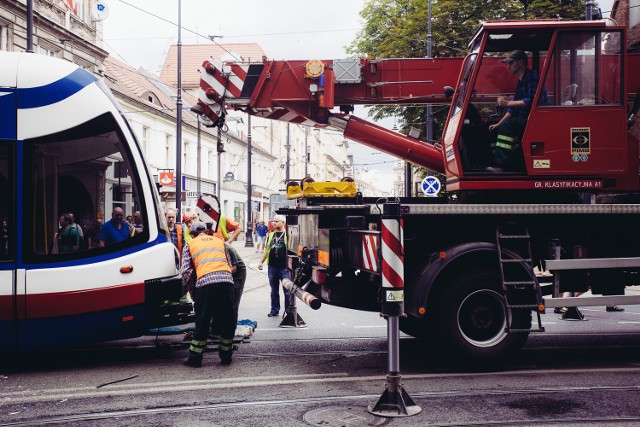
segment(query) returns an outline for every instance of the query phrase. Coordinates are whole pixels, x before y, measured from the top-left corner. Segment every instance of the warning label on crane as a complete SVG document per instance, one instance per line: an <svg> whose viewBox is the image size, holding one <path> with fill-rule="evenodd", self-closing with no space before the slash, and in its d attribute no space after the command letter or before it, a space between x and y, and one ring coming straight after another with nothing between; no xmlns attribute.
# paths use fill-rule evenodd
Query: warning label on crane
<svg viewBox="0 0 640 427"><path fill-rule="evenodd" d="M386 291L386 301L395 302L399 302L403 301L404 291L401 291L396 290L392 291Z"/></svg>
<svg viewBox="0 0 640 427"><path fill-rule="evenodd" d="M590 154L590 128L571 128L571 154Z"/></svg>

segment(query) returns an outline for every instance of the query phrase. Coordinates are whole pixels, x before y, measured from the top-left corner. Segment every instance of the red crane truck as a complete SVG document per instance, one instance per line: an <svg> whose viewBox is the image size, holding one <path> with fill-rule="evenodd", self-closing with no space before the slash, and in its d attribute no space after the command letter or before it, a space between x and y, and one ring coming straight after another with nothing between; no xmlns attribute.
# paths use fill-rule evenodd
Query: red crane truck
<svg viewBox="0 0 640 427"><path fill-rule="evenodd" d="M539 316L548 308L640 303L640 296L625 295L625 288L640 283L640 168L637 112L640 86L640 55L627 52L627 28L604 21L486 21L471 39L466 58L377 59L305 61L269 61L247 64L207 60L202 65L199 102L194 108L212 126L222 126L227 107L291 123L341 128L346 137L445 175L447 197L399 199L393 209L400 213L399 272L404 281L404 293L395 296L404 300L401 330L414 336L428 338L467 359L486 360L502 357L523 345L531 332L543 332ZM307 179L288 190L299 201L296 207L279 211L287 215L291 268L306 264L309 279L305 288L325 303L356 309L379 311L385 281L384 200L361 197L350 183L323 184ZM518 142L518 167L508 172L487 172L493 138L488 125L497 122L496 97L512 95L517 82L501 61L514 48L528 51L529 67L539 72L540 80L524 132ZM350 115L355 104L422 104L446 103L451 105L440 143L431 144L381 127ZM589 290L594 296L587 298L562 297L563 293ZM552 272L552 284L542 287L539 275L543 272Z"/></svg>

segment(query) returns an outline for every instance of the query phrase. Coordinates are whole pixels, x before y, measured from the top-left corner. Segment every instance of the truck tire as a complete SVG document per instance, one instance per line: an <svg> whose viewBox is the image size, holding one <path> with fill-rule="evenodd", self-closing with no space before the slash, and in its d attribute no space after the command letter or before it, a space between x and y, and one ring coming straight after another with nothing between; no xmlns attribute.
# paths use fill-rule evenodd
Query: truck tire
<svg viewBox="0 0 640 427"><path fill-rule="evenodd" d="M520 349L525 343L528 337L528 333L506 333L505 329L511 316L507 310L502 292L500 274L496 268L481 266L469 271L456 274L445 283L439 299L433 302L435 306L434 326L437 342L462 360L480 362L497 361ZM531 329L531 310L513 310L510 327L520 329Z"/></svg>

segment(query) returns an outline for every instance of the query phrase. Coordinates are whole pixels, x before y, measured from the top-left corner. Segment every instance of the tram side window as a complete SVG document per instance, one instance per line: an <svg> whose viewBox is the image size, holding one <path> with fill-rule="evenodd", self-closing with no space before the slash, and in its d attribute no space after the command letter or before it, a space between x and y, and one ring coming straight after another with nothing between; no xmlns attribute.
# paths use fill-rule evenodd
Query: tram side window
<svg viewBox="0 0 640 427"><path fill-rule="evenodd" d="M564 33L560 35L548 68L545 84L546 88L553 88L547 106L565 106L620 105L622 90L622 53L621 32L578 32Z"/></svg>
<svg viewBox="0 0 640 427"><path fill-rule="evenodd" d="M24 248L25 258L51 257L55 259L79 258L144 242L149 235L145 232L135 233L135 227L125 221L126 215L131 215L142 206L140 186L134 166L118 128L117 124L108 113L72 129L56 134L25 141L24 160L25 164L24 191ZM112 232L105 237L107 229Z"/></svg>
<svg viewBox="0 0 640 427"><path fill-rule="evenodd" d="M10 158L10 146L8 141L0 141L0 261L10 259L12 259L12 255L14 246L13 235L13 209L14 205L12 172Z"/></svg>

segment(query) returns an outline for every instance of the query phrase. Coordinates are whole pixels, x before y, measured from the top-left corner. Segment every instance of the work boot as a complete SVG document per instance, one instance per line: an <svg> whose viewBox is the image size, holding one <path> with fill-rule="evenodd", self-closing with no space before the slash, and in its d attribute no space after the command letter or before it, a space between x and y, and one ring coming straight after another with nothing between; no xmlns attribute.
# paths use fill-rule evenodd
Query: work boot
<svg viewBox="0 0 640 427"><path fill-rule="evenodd" d="M227 365L231 364L234 346L233 345L233 338L221 338L218 346L219 350L219 356L221 360L221 365Z"/></svg>
<svg viewBox="0 0 640 427"><path fill-rule="evenodd" d="M231 351L220 351L219 354L222 366L223 365L230 365L232 362L232 358L233 352Z"/></svg>
<svg viewBox="0 0 640 427"><path fill-rule="evenodd" d="M196 368L202 367L202 358L193 357L189 357L184 360L184 365Z"/></svg>

